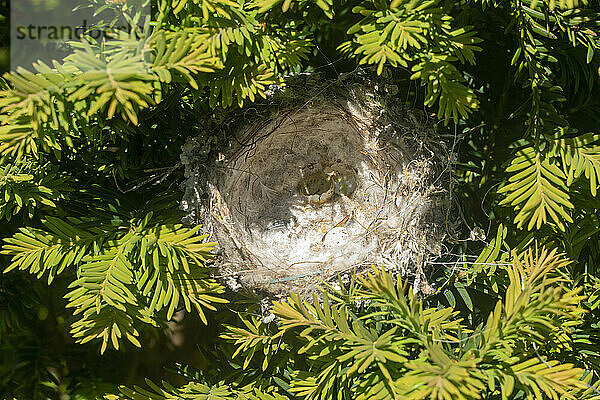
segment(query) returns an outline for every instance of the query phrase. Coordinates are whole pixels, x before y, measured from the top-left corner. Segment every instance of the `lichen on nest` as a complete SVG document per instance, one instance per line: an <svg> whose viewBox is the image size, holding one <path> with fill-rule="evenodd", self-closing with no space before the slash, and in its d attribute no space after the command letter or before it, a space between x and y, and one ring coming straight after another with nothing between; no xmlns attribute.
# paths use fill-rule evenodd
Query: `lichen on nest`
<svg viewBox="0 0 600 400"><path fill-rule="evenodd" d="M422 267L428 259L439 256L450 225L449 217L450 199L448 188L450 179L449 155L445 145L426 122L417 117L417 113L394 101L394 96L378 83L355 77L326 82L313 75L303 75L290 80L285 88L275 88L261 111L248 119L239 109L229 122L220 124L213 147L207 148L208 132L188 142L183 148L182 161L186 167L186 193L182 204L192 222L202 224L214 240L218 241L220 258L216 263L219 273L232 289L246 288L257 289L272 295L287 295L291 290L309 294L319 281L330 281L340 274L359 273L373 264L384 265L404 276L414 277L414 290L427 293L429 289Z"/></svg>

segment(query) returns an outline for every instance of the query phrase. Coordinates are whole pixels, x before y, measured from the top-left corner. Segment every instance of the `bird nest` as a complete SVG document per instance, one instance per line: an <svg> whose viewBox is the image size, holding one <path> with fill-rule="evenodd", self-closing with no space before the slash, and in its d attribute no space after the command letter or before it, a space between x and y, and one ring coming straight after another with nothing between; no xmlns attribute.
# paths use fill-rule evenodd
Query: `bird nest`
<svg viewBox="0 0 600 400"><path fill-rule="evenodd" d="M319 281L329 281L341 274L360 273L374 264L386 266L404 276L414 277L414 290L426 293L431 289L424 278L424 266L427 260L440 255L447 232L450 201L448 188L450 180L449 157L444 144L434 133L420 113L393 102L393 88L370 81L347 81L323 82L309 75L295 78L284 88L274 88L269 95L268 103L252 110L252 116L238 110L184 145L182 160L186 167L187 180L183 208L188 212L189 220L202 225L219 246L218 273L232 289L251 288L278 295L294 291L309 293Z"/></svg>

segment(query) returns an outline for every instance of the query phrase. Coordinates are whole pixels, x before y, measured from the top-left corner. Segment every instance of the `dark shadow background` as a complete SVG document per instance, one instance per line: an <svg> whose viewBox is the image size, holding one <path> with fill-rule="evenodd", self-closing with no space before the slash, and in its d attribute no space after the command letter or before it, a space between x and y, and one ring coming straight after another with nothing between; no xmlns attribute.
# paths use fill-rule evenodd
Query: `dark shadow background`
<svg viewBox="0 0 600 400"><path fill-rule="evenodd" d="M8 70L10 63L10 53L9 46L10 38L9 34L10 24L9 18L10 14L9 4L9 0L0 0L0 74L2 74Z"/></svg>

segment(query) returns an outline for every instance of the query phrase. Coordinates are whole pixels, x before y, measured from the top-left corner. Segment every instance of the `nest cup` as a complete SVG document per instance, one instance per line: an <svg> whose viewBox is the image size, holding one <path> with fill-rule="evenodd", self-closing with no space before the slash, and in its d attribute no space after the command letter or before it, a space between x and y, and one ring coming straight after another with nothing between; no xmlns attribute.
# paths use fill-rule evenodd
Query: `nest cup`
<svg viewBox="0 0 600 400"><path fill-rule="evenodd" d="M362 272L374 264L382 265L414 280L414 291L427 294L432 288L426 283L424 266L428 260L440 256L449 225L450 194L448 190L450 179L449 157L445 145L418 112L394 103L393 88L370 81L347 81L323 82L312 76L296 77L284 88L275 88L257 116L246 118L238 109L236 117L219 126L220 138L207 151L208 132L184 145L182 160L186 167L187 184L183 207L188 213L190 221L203 224L204 228L219 245L218 273L233 290L244 288L257 289L272 295L285 295L292 291L309 294L320 281L338 280L336 276Z"/></svg>

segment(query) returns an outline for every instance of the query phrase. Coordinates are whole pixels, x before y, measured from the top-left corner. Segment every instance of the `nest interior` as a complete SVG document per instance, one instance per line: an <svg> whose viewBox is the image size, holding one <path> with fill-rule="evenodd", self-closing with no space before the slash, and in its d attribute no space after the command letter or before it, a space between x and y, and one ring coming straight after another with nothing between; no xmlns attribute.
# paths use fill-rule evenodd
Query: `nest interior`
<svg viewBox="0 0 600 400"><path fill-rule="evenodd" d="M184 206L219 244L221 257L216 267L232 289L253 288L272 294L286 294L290 291L310 292L318 281L328 281L340 274L359 272L376 263L415 278L415 290L425 292L427 288L422 266L429 259L440 255L449 224L449 182L448 153L428 125L404 107L392 107L373 90L374 84L338 85L320 95L293 94L293 87L282 91L295 100L285 105L273 102L269 116L228 126L230 139L215 152L211 161L198 161L199 147L203 140L190 141L184 148L182 157L188 178Z"/></svg>

